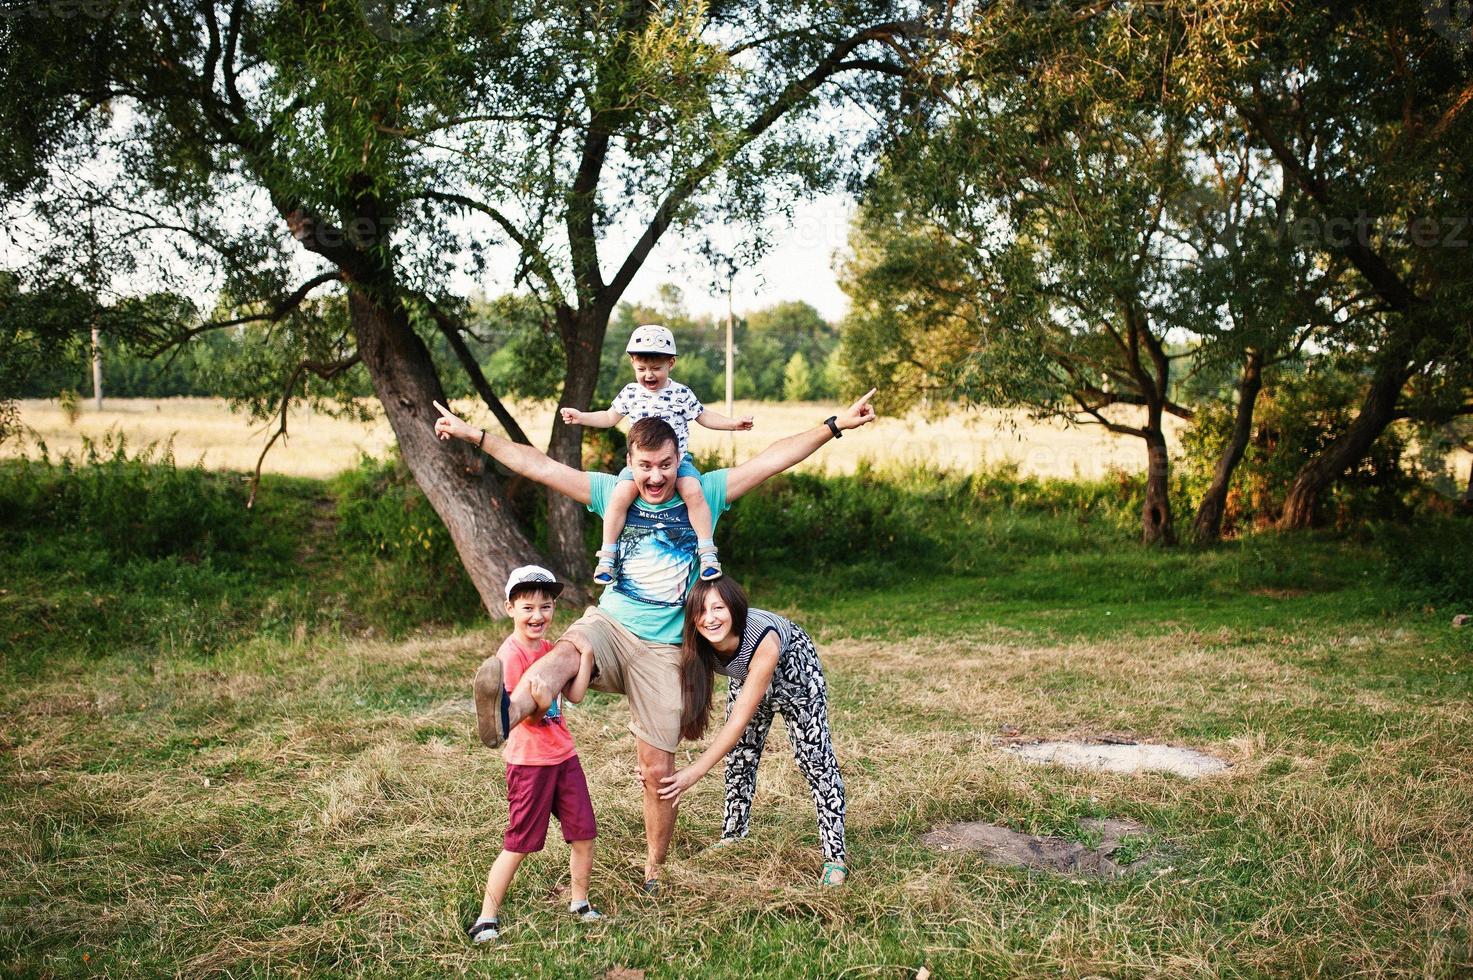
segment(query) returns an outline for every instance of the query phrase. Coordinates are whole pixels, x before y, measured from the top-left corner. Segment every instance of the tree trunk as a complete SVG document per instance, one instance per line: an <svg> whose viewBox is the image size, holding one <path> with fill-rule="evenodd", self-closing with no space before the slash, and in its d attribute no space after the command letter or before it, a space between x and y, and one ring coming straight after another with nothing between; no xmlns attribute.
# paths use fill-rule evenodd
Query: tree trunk
<svg viewBox="0 0 1473 980"><path fill-rule="evenodd" d="M1322 493L1347 470L1365 457L1372 445L1394 418L1396 404L1404 385L1414 370L1409 359L1394 353L1389 353L1376 370L1357 416L1341 435L1299 470L1290 486L1278 524L1280 530L1298 530L1310 527L1315 521L1317 506Z"/></svg>
<svg viewBox="0 0 1473 980"><path fill-rule="evenodd" d="M462 561L489 614L503 617L504 582L512 569L530 562L545 562L522 533L484 455L460 441L441 443L432 430L437 413L432 403L446 400L427 348L410 326L402 308L387 309L358 288L349 291L349 308L358 350L396 437L401 455L428 501L444 523ZM573 599L584 600L588 593L574 586ZM568 570L554 567L567 579Z"/></svg>
<svg viewBox="0 0 1473 980"><path fill-rule="evenodd" d="M1142 513L1143 527L1143 542L1147 544L1173 545L1177 543L1169 497L1169 458L1163 432L1160 426L1160 412L1154 408L1151 413L1151 421L1144 431L1148 454L1148 469L1145 500Z"/></svg>
<svg viewBox="0 0 1473 980"><path fill-rule="evenodd" d="M1256 350L1248 350L1238 388L1238 399L1232 433L1215 468L1213 477L1199 505L1193 524L1193 540L1198 544L1208 544L1219 540L1224 511L1232 476L1245 451L1251 436L1255 405L1262 386L1263 353Z"/></svg>
<svg viewBox="0 0 1473 980"><path fill-rule="evenodd" d="M566 372L563 393L558 406L588 410L597 384L603 342L607 328L609 311L595 307L577 311L564 307L557 310L557 321L565 348ZM585 507L553 491L548 491L548 549L554 560L564 567L575 571L581 581L589 560L584 534ZM565 426L559 413L555 413L547 452L551 458L577 469L582 469L582 444L583 426Z"/></svg>

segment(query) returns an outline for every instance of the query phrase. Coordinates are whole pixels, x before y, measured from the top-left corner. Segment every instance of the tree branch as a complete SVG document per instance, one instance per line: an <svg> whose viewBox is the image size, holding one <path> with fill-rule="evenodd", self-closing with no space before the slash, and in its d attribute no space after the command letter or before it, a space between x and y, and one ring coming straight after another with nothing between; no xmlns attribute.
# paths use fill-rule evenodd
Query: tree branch
<svg viewBox="0 0 1473 980"><path fill-rule="evenodd" d="M1263 102L1262 92L1255 87L1256 105L1238 104L1236 108L1241 118L1261 136L1282 167L1323 211L1328 213L1332 206L1331 189L1323 178L1313 173L1284 140L1272 124ZM1345 244L1337 247L1375 289L1380 297L1395 311L1404 313L1418 303L1419 297L1375 250L1352 234Z"/></svg>
<svg viewBox="0 0 1473 980"><path fill-rule="evenodd" d="M277 440L285 436L287 431L287 414L292 392L304 372L309 370L325 380L329 380L358 363L361 358L356 351L340 361L327 363L308 361L301 362L292 372L283 390L279 412L279 425L259 455L250 484L250 490L246 505L247 509L253 508L259 487L262 465L267 454Z"/></svg>
<svg viewBox="0 0 1473 980"><path fill-rule="evenodd" d="M462 335L467 328L463 323L445 311L431 299L421 294L415 296L426 303L437 326L446 338L479 395L513 441L528 446L532 445L526 434L491 388Z"/></svg>
<svg viewBox="0 0 1473 980"><path fill-rule="evenodd" d="M643 233L603 292L603 298L611 305L619 299L673 220L676 213L706 178L716 171L732 152L744 148L795 107L830 77L843 70L842 66L854 50L869 42L927 29L924 24L913 20L875 25L837 43L827 56L806 75L789 83L766 108L756 115L740 132L736 140L725 149L713 151L688 171L664 197Z"/></svg>
<svg viewBox="0 0 1473 980"><path fill-rule="evenodd" d="M341 274L336 271L322 273L303 283L292 292L274 302L271 309L263 313L247 315L222 321L211 321L189 329L169 338L166 345L177 347L198 335L215 330L257 322L278 322L301 305L312 291L329 282L342 280Z"/></svg>
<svg viewBox="0 0 1473 980"><path fill-rule="evenodd" d="M498 208L458 193L432 190L424 190L413 198L438 200L482 213L491 218L518 246L551 292L551 303L561 306L564 302L563 294L545 254L530 238L522 233Z"/></svg>

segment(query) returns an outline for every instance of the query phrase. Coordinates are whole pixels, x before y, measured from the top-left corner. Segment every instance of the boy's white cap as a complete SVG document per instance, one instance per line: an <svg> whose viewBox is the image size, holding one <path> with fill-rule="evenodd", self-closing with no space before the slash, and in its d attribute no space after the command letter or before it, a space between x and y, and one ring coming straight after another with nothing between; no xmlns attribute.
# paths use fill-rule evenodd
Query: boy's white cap
<svg viewBox="0 0 1473 980"><path fill-rule="evenodd" d="M650 324L638 326L633 332L626 347L626 354L646 354L675 356L677 352L674 337L670 330L662 326Z"/></svg>
<svg viewBox="0 0 1473 980"><path fill-rule="evenodd" d="M514 589L520 586L536 584L545 592L555 597L563 590L563 584L558 582L552 572L540 566L528 565L515 569L508 578L505 589L506 599L510 599Z"/></svg>

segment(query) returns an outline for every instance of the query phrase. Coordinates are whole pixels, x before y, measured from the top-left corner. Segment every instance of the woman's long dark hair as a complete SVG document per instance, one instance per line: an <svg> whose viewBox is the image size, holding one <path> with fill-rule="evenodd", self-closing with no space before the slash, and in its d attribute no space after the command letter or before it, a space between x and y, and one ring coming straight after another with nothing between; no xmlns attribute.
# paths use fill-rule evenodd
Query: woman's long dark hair
<svg viewBox="0 0 1473 980"><path fill-rule="evenodd" d="M708 725L714 681L713 665L716 661L716 651L697 628L696 623L703 612L709 595L714 591L730 612L732 633L740 638L745 631L749 606L747 595L739 584L728 576L713 580L697 581L690 590L685 604L683 642L680 658L682 700L681 737L693 740L702 737Z"/></svg>

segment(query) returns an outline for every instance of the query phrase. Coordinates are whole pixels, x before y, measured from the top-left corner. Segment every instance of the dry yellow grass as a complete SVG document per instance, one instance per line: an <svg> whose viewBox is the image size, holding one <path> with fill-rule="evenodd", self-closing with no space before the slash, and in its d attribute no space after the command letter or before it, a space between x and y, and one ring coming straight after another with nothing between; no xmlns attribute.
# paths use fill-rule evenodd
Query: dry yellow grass
<svg viewBox="0 0 1473 980"><path fill-rule="evenodd" d="M264 647L214 663L141 664L54 678L0 698L12 762L0 808L0 856L15 876L1 888L21 942L0 964L45 974L95 968L115 975L256 973L599 975L627 963L661 976L728 976L742 970L792 975L909 976L928 963L940 976L1460 975L1473 961L1455 936L1473 921L1473 880L1467 873L1472 759L1459 737L1467 700L1406 695L1360 706L1381 730L1368 745L1314 723L1357 699L1369 677L1354 670L1331 676L1305 665L1347 644L1351 634L1329 630L1310 644L1290 635L1172 634L1054 645L1023 637L824 642L838 752L847 774L854 881L840 892L818 890L811 799L776 728L762 767L751 839L717 853L703 852L720 828L720 772L695 787L682 809L667 876L671 894L655 903L638 895L643 840L625 702L602 695L569 710L602 827L593 892L612 920L587 930L558 911L568 851L557 835L519 874L504 913L511 927L493 948L471 948L461 936L507 817L499 758L474 743L465 677L500 633L433 636L407 643L357 642ZM926 853L915 840L939 822L981 818L1044 834L1092 810L1142 818L1162 831L1167 857L1153 870L1117 883L1090 882L990 868L971 856ZM1041 738L1129 728L1146 738L1182 742L1214 702L1236 719L1197 743L1234 763L1229 773L1200 782L1032 767L1010 756L996 734L1005 722ZM1372 638L1385 659L1407 657L1417 639L1390 631ZM26 713L33 703L94 705L88 712ZM410 687L420 703L386 708L386 693Z"/></svg>
<svg viewBox="0 0 1473 980"><path fill-rule="evenodd" d="M1023 414L985 410L957 411L937 420L914 414L901 418L884 418L828 447L804 466L834 472L851 472L863 458L884 465L924 464L967 471L1015 460L1024 475L1094 478L1113 468L1136 473L1144 468L1144 452L1139 439L1112 435L1096 426L1076 427L1029 421ZM109 399L100 413L84 403L74 424L54 400L21 401L21 418L31 438L0 443L0 456L34 451L34 438L41 438L53 454L79 452L83 436L96 440L111 431L122 433L133 446L172 439L177 460L220 470L250 471L275 426L231 413L223 399ZM380 455L392 444L392 433L382 416L366 426L302 409L290 415L287 439L273 447L263 467L265 472L321 478L355 465L360 454ZM836 409L827 403L737 402L734 412L756 418L754 431L728 434L693 426L692 450L700 455L719 451L741 461L776 439L808 428ZM551 430L553 407L550 403L519 403L512 408L534 444L545 446ZM475 402L462 401L453 406L479 424L495 427L489 413ZM1182 423L1169 418L1169 431L1173 441Z"/></svg>

